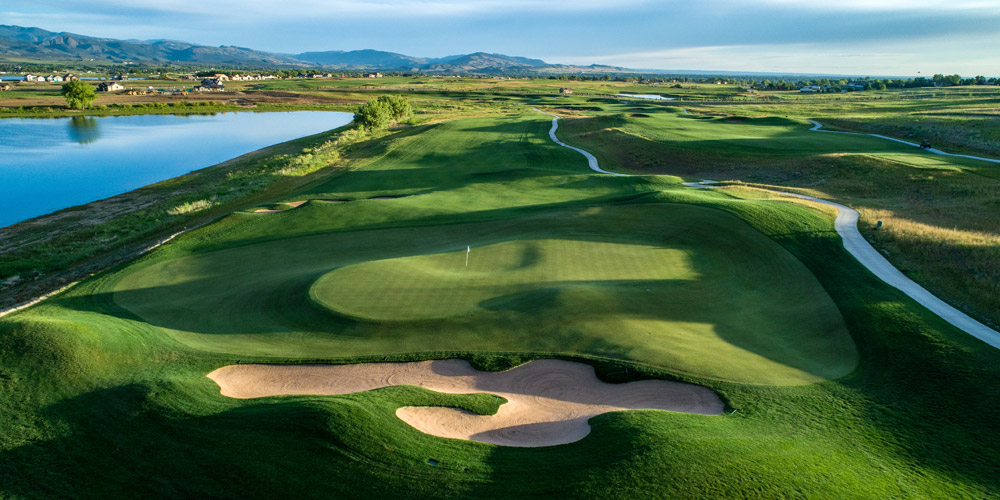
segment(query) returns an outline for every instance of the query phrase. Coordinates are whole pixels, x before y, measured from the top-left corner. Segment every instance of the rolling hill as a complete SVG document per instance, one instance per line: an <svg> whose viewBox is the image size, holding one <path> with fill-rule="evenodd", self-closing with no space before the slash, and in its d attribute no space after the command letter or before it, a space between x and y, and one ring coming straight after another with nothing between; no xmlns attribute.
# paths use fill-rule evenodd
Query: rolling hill
<svg viewBox="0 0 1000 500"><path fill-rule="evenodd" d="M547 73L623 72L632 70L607 66L571 66L550 64L542 60L494 53L478 52L437 58L421 57L371 49L344 51L340 50L305 52L297 54L281 54L228 45L215 47L174 40L123 40L96 37L65 32L54 32L35 27L0 25L0 61L14 62L21 61L140 63L199 65L222 65L252 67L314 67L343 70L390 70L437 73L490 74L516 73L521 74Z"/></svg>

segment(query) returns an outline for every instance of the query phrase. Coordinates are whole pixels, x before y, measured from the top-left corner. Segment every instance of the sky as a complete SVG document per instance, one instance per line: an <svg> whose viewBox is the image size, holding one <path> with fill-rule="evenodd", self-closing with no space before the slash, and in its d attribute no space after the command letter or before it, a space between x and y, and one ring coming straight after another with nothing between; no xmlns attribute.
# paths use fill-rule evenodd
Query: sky
<svg viewBox="0 0 1000 500"><path fill-rule="evenodd" d="M860 76L916 76L940 74L1000 76L1000 0L574 0L132 0L6 0L0 3L0 23L111 38L136 39L172 39L207 45L233 45L280 53L334 50L378 49L428 58L481 51L536 58L552 63L589 65L594 63L641 69L841 74Z"/></svg>

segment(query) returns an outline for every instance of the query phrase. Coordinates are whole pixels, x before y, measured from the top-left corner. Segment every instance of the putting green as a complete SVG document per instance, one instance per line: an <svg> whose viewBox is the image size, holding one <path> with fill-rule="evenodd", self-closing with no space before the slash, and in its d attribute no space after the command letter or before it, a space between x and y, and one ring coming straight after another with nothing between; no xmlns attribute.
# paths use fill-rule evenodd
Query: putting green
<svg viewBox="0 0 1000 500"><path fill-rule="evenodd" d="M697 376L757 384L798 385L844 376L857 364L857 353L838 310L813 275L791 254L740 220L722 211L681 204L647 204L564 210L520 219L466 224L335 233L241 246L134 266L115 284L114 301L184 343L203 350L281 356L343 356L432 351L523 351L577 353L633 359ZM290 212L293 217L309 217L320 208ZM472 245L468 269L464 263L467 243Z"/></svg>
<svg viewBox="0 0 1000 500"><path fill-rule="evenodd" d="M338 269L321 277L311 291L313 298L322 304L344 314L373 320L403 320L435 318L467 314L481 308L495 308L502 302L514 303L523 295L546 289L573 287L607 287L606 283L624 280L635 282L674 279L695 279L697 275L686 252L682 250L620 243L543 239L505 242L476 248L474 260L468 248L453 252L368 262Z"/></svg>

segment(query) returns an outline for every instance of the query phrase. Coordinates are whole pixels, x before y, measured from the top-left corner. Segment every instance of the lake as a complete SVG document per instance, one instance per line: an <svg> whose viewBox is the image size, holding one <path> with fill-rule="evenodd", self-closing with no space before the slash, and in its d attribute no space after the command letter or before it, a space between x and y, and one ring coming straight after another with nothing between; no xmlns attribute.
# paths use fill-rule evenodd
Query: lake
<svg viewBox="0 0 1000 500"><path fill-rule="evenodd" d="M264 147L343 126L353 119L352 113L315 111L258 113L244 112L207 115L143 115L110 117L24 118L0 119L0 227L69 207L95 201L207 167Z"/></svg>

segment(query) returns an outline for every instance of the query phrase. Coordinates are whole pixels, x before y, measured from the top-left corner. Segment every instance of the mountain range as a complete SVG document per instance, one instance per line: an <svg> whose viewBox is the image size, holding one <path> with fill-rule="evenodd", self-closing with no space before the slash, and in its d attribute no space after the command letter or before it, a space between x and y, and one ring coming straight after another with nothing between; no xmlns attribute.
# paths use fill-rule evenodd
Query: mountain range
<svg viewBox="0 0 1000 500"><path fill-rule="evenodd" d="M619 67L595 65L577 66L550 64L537 59L482 52L437 58L416 57L397 53L375 50L305 52L297 54L280 54L233 46L214 47L173 40L124 40L96 37L64 32L52 32L40 28L0 25L0 61L9 62L25 61L130 63L254 67L312 67L340 70L369 70L475 74L592 73L610 73L635 71Z"/></svg>

